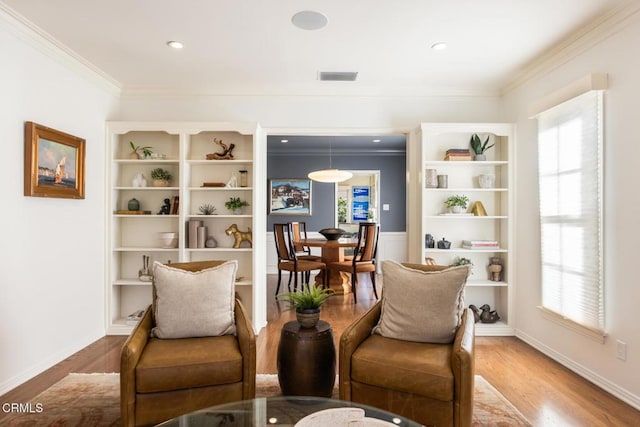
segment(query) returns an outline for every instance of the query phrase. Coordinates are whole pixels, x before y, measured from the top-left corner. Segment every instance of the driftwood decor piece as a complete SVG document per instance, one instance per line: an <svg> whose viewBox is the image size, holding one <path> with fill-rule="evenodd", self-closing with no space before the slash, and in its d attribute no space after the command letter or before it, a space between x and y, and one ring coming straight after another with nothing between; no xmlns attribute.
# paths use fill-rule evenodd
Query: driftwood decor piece
<svg viewBox="0 0 640 427"><path fill-rule="evenodd" d="M212 153L206 154L206 160L234 160L234 156L233 156L232 152L236 145L232 143L228 146L221 140L214 138L213 143L220 146L223 151L219 153Z"/></svg>

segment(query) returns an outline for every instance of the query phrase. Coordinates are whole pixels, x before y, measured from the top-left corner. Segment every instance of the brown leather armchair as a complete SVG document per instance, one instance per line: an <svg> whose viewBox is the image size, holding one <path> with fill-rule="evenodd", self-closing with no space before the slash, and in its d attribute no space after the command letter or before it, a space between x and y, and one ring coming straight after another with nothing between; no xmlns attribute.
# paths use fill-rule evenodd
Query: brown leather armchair
<svg viewBox="0 0 640 427"><path fill-rule="evenodd" d="M474 388L474 338L475 325L473 313L469 308L465 310L453 344L434 344L404 341L371 334L372 329L378 322L381 312L381 302L378 302L366 313L346 329L341 336L339 352L339 387L340 399L369 405L393 412L429 426L470 426L472 419Z"/></svg>
<svg viewBox="0 0 640 427"><path fill-rule="evenodd" d="M213 337L170 339L161 339L150 337L150 332L153 327L153 307L149 306L140 322L132 332L122 349L120 378L121 388L121 417L123 426L153 425L171 418L206 407L234 401L251 399L255 397L256 361L256 347L254 330L241 303L236 298L235 308L236 335ZM193 271L214 266L221 262L172 263L173 267Z"/></svg>

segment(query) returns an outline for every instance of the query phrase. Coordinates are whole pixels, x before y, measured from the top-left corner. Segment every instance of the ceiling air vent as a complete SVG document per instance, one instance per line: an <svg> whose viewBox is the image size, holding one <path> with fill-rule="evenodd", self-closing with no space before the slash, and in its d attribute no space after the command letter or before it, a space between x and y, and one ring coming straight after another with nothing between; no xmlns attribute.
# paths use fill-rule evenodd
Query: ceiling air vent
<svg viewBox="0 0 640 427"><path fill-rule="evenodd" d="M358 72L319 72L319 79L322 81L355 81L357 76Z"/></svg>

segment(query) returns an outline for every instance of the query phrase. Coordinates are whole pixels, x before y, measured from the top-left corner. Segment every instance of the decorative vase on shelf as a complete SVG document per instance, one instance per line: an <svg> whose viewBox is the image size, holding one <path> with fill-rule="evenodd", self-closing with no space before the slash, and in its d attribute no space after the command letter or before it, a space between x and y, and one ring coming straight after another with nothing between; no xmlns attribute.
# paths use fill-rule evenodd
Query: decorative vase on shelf
<svg viewBox="0 0 640 427"><path fill-rule="evenodd" d="M217 247L217 243L216 239L212 236L210 236L206 239L205 246L207 248L213 248Z"/></svg>
<svg viewBox="0 0 640 427"><path fill-rule="evenodd" d="M426 169L425 174L425 187L428 188L437 188L438 186L437 170L435 169Z"/></svg>
<svg viewBox="0 0 640 427"><path fill-rule="evenodd" d="M477 161L486 161L486 155L484 154L475 154L474 160Z"/></svg>
<svg viewBox="0 0 640 427"><path fill-rule="evenodd" d="M128 210L133 211L137 211L140 209L140 205L139 201L135 198L133 198L128 201Z"/></svg>
<svg viewBox="0 0 640 427"><path fill-rule="evenodd" d="M495 183L495 175L487 174L482 174L478 176L478 183L481 189L482 188L493 188Z"/></svg>
<svg viewBox="0 0 640 427"><path fill-rule="evenodd" d="M153 181L153 186L156 187L168 187L169 185L169 181L167 180L160 180L156 179L154 180Z"/></svg>
<svg viewBox="0 0 640 427"><path fill-rule="evenodd" d="M138 275L139 280L146 282L149 282L153 280L153 277L151 273L150 266L149 268L150 257L146 255L143 255L143 264L141 269L139 270Z"/></svg>
<svg viewBox="0 0 640 427"><path fill-rule="evenodd" d="M450 249L451 245L451 242L446 240L443 236L442 240L438 241L438 244L437 242L438 249Z"/></svg>
<svg viewBox="0 0 640 427"><path fill-rule="evenodd" d="M453 206L450 208L452 213L457 214L464 213L465 209L465 207L461 206Z"/></svg>
<svg viewBox="0 0 640 427"><path fill-rule="evenodd" d="M296 310L296 319L300 324L302 328L312 328L316 326L319 320L320 316L320 308L316 309L312 309Z"/></svg>
<svg viewBox="0 0 640 427"><path fill-rule="evenodd" d="M430 234L426 234L425 237L425 248L434 248L435 246L435 241L432 235Z"/></svg>
<svg viewBox="0 0 640 427"><path fill-rule="evenodd" d="M248 171L246 170L241 170L239 171L240 175L240 187L247 187L248 185Z"/></svg>
<svg viewBox="0 0 640 427"><path fill-rule="evenodd" d="M132 181L132 186L135 187L146 187L147 185L147 181L143 173L139 173L134 176L134 177Z"/></svg>

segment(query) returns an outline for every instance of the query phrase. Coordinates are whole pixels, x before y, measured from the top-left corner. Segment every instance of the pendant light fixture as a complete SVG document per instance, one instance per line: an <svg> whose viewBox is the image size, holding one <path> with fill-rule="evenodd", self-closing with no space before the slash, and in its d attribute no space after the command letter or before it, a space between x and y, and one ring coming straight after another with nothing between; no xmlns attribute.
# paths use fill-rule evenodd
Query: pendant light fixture
<svg viewBox="0 0 640 427"><path fill-rule="evenodd" d="M354 175L350 172L332 168L332 145L330 140L329 147L329 169L323 169L311 172L308 175L309 178L315 181L327 183L335 183L344 181L349 179Z"/></svg>

